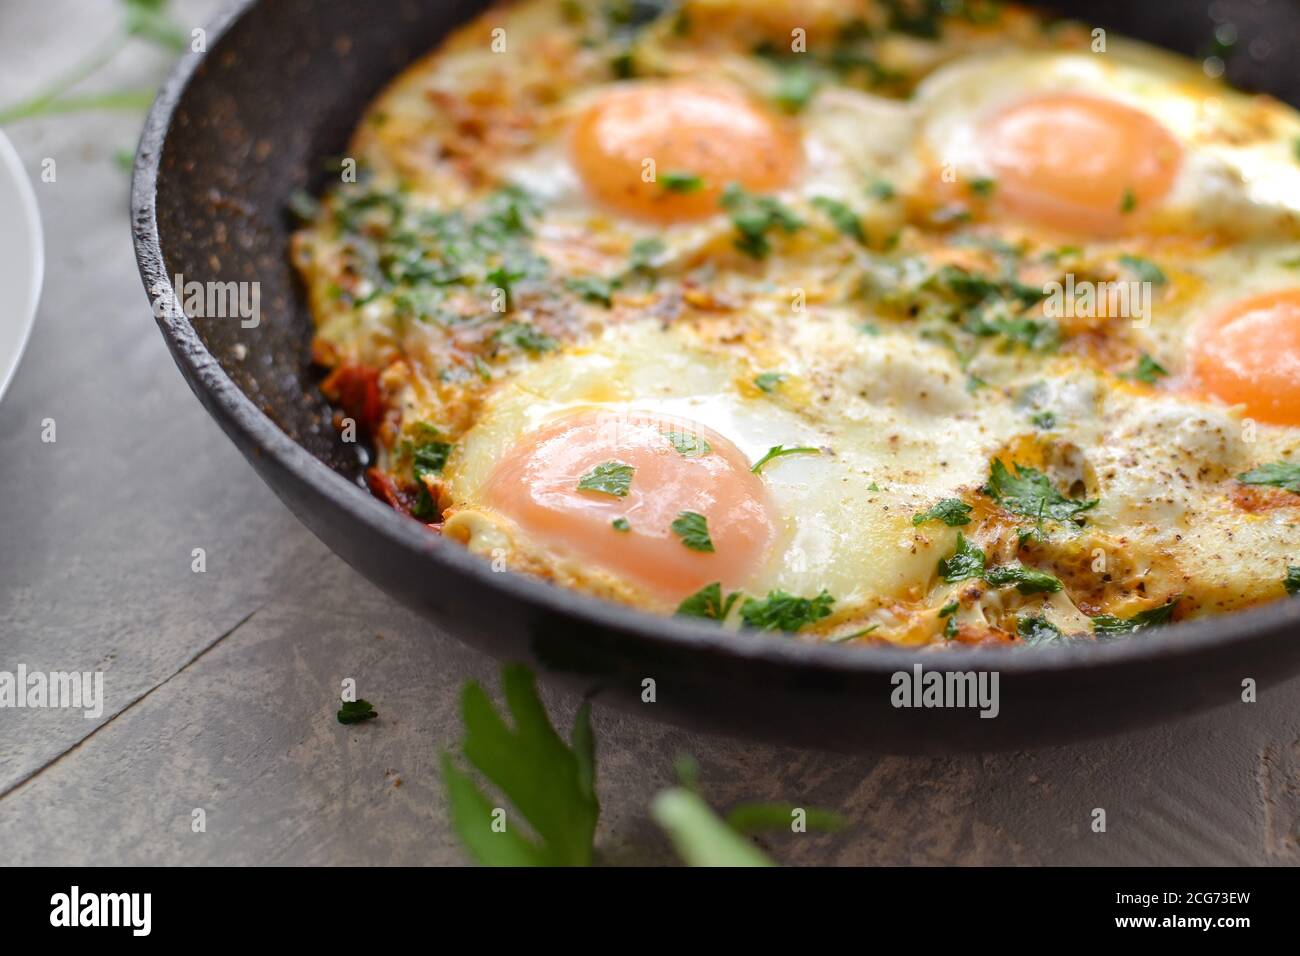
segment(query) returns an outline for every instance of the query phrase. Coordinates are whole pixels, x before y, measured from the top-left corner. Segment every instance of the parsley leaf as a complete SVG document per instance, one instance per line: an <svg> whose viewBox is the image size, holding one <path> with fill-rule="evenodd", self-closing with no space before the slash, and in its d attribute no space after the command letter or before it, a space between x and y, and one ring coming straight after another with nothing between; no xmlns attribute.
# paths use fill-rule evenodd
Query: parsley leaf
<svg viewBox="0 0 1300 956"><path fill-rule="evenodd" d="M741 606L741 616L745 626L761 630L775 630L793 632L830 615L834 599L825 589L813 599L793 596L783 591L771 591L764 600L747 598Z"/></svg>
<svg viewBox="0 0 1300 956"><path fill-rule="evenodd" d="M667 250L666 244L657 237L648 237L637 240L632 246L629 255L629 270L636 272L648 272L654 270L656 262Z"/></svg>
<svg viewBox="0 0 1300 956"><path fill-rule="evenodd" d="M829 197L818 196L811 199L811 205L825 214L831 221L839 232L863 244L867 243L867 238L857 214L847 204Z"/></svg>
<svg viewBox="0 0 1300 956"><path fill-rule="evenodd" d="M711 446L705 439L692 433L676 431L669 431L663 433L676 450L684 457L691 458L699 457L711 453Z"/></svg>
<svg viewBox="0 0 1300 956"><path fill-rule="evenodd" d="M611 525L614 530L620 532L626 532L630 531L630 522L624 517L619 517L611 520Z"/></svg>
<svg viewBox="0 0 1300 956"><path fill-rule="evenodd" d="M913 517L912 522L914 526L919 526L929 521L938 520L949 526L962 526L970 523L971 506L956 498L948 498L942 500L928 510Z"/></svg>
<svg viewBox="0 0 1300 956"><path fill-rule="evenodd" d="M535 843L520 832L517 819L508 816L505 829L494 833L494 805L470 775L461 771L450 753L443 752L441 763L454 828L473 859L485 865L516 866L591 865L599 805L594 788L594 738L591 731L589 702L579 707L568 747L556 733L539 698L532 673L523 665L509 664L502 667L502 685L514 727L507 726L480 685L469 681L462 694L461 709L465 732L462 749L465 758L502 792L539 839Z"/></svg>
<svg viewBox="0 0 1300 956"><path fill-rule="evenodd" d="M786 377L785 373L777 372L764 372L755 377L753 380L754 385L764 392L769 394L773 393L780 384Z"/></svg>
<svg viewBox="0 0 1300 956"><path fill-rule="evenodd" d="M697 617L719 621L725 621L737 599L741 596L741 592L734 592L723 598L720 582L714 582L702 588L679 604L676 615Z"/></svg>
<svg viewBox="0 0 1300 956"><path fill-rule="evenodd" d="M674 193L691 193L701 190L704 186L704 180L699 176L693 173L677 171L664 172L658 179L665 190Z"/></svg>
<svg viewBox="0 0 1300 956"><path fill-rule="evenodd" d="M682 544L690 550L702 552L711 552L715 550L707 528L707 520L704 515L695 512L683 511L678 516L670 525L672 532L681 538Z"/></svg>
<svg viewBox="0 0 1300 956"><path fill-rule="evenodd" d="M764 466L770 461L777 458L793 454L808 453L819 454L820 450L816 448L803 446L799 447L786 447L781 444L770 448L751 468L752 473L759 474Z"/></svg>
<svg viewBox="0 0 1300 956"><path fill-rule="evenodd" d="M1154 263L1147 259L1131 255L1121 255L1118 260L1121 265L1136 275L1139 281L1148 282L1154 285L1159 285L1167 282L1167 278L1164 272Z"/></svg>
<svg viewBox="0 0 1300 956"><path fill-rule="evenodd" d="M1037 593L1050 593L1060 591L1063 586L1061 581L1052 574L1039 570L1028 568L1018 564L996 567L987 570L984 576L986 581L996 587L1015 585L1020 593L1026 595Z"/></svg>
<svg viewBox="0 0 1300 956"><path fill-rule="evenodd" d="M1069 640L1058 627L1042 616L1022 616L1017 619L1017 630L1023 642L1031 646Z"/></svg>
<svg viewBox="0 0 1300 956"><path fill-rule="evenodd" d="M336 716L339 723L347 725L357 723L377 717L377 713L369 702L363 699L349 702L343 702Z"/></svg>
<svg viewBox="0 0 1300 956"><path fill-rule="evenodd" d="M430 476L441 472L453 447L451 444L435 439L414 446L412 450L413 476L418 486L418 497L411 514L419 520L430 521L435 517L436 508L425 479ZM438 430L422 422L422 430L435 437Z"/></svg>
<svg viewBox="0 0 1300 956"><path fill-rule="evenodd" d="M441 472L445 465L453 446L449 443L435 440L423 443L414 447L412 453L414 478L422 484L426 476Z"/></svg>
<svg viewBox="0 0 1300 956"><path fill-rule="evenodd" d="M1030 467L1013 464L1014 472L1009 471L999 458L992 462L990 478L982 492L997 501L1001 507L1010 512L1033 518L1049 518L1059 521L1076 520L1081 513L1096 506L1099 501L1070 499L1061 494L1046 475Z"/></svg>
<svg viewBox="0 0 1300 956"><path fill-rule="evenodd" d="M1164 626L1170 623L1178 598L1174 598L1165 604L1145 610L1127 618L1121 618L1108 615L1099 615L1092 618L1095 635L1111 637L1126 634L1136 633L1154 627Z"/></svg>
<svg viewBox="0 0 1300 956"><path fill-rule="evenodd" d="M1286 575L1283 580L1284 587L1288 595L1293 596L1300 592L1300 566L1288 566Z"/></svg>
<svg viewBox="0 0 1300 956"><path fill-rule="evenodd" d="M948 583L954 583L973 578L979 578L983 573L985 566L985 555L983 551L965 538L963 533L959 532L954 555L938 562L938 574Z"/></svg>
<svg viewBox="0 0 1300 956"><path fill-rule="evenodd" d="M630 486L635 470L633 466L617 461L608 461L596 466L580 478L577 486L579 490L592 491L624 498L629 492Z"/></svg>
<svg viewBox="0 0 1300 956"><path fill-rule="evenodd" d="M558 343L550 336L525 323L511 322L501 328L496 334L496 339L503 344L511 345L533 355L556 349Z"/></svg>
<svg viewBox="0 0 1300 956"><path fill-rule="evenodd" d="M789 113L796 113L806 107L820 85L820 78L815 71L800 65L790 65L782 69L774 94L774 99L783 110Z"/></svg>
<svg viewBox="0 0 1300 956"><path fill-rule="evenodd" d="M652 802L651 813L655 820L667 833L677 852L686 863L692 866L765 867L774 865L771 859L720 818L697 793L684 787L674 787L659 793Z"/></svg>
<svg viewBox="0 0 1300 956"><path fill-rule="evenodd" d="M975 195L982 198L986 198L992 195L996 188L996 180L985 177L981 177L970 181L969 186L970 191Z"/></svg>
<svg viewBox="0 0 1300 956"><path fill-rule="evenodd" d="M1237 476L1239 482L1249 485L1266 485L1285 489L1300 494L1300 463L1278 461L1262 465Z"/></svg>
<svg viewBox="0 0 1300 956"><path fill-rule="evenodd" d="M732 182L725 189L720 199L721 207L729 213L737 234L734 244L739 251L756 259L764 259L771 249L767 234L777 228L788 234L802 228L803 222L792 212L773 197L752 194Z"/></svg>
<svg viewBox="0 0 1300 956"><path fill-rule="evenodd" d="M1122 196L1119 209L1124 214L1129 214L1136 210L1138 204L1137 197L1132 188L1126 188Z"/></svg>
<svg viewBox="0 0 1300 956"><path fill-rule="evenodd" d="M896 195L896 189L892 183L884 180L876 180L867 187L867 193L874 198L883 201L888 201L894 199Z"/></svg>
<svg viewBox="0 0 1300 956"><path fill-rule="evenodd" d="M1142 382L1146 384L1154 384L1159 377L1166 377L1170 373L1159 363L1145 352L1140 355L1137 365L1132 371L1123 373L1120 377Z"/></svg>
<svg viewBox="0 0 1300 956"><path fill-rule="evenodd" d="M619 287L620 283L618 279L609 279L597 276L585 276L566 279L566 286L572 291L578 294L584 300L600 304L607 308L611 307L613 292Z"/></svg>
<svg viewBox="0 0 1300 956"><path fill-rule="evenodd" d="M1050 430L1054 428L1056 424L1056 417L1055 413L1049 410L1043 410L1032 415L1030 421L1037 427L1046 430Z"/></svg>

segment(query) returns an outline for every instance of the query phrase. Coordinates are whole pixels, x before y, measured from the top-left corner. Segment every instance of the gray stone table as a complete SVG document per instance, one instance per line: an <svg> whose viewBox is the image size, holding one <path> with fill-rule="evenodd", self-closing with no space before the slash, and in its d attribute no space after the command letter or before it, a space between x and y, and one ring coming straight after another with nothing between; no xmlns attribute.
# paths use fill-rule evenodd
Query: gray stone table
<svg viewBox="0 0 1300 956"><path fill-rule="evenodd" d="M465 679L496 680L496 665L393 604L311 536L261 483L184 386L151 319L135 269L128 232L127 179L111 156L134 142L140 113L84 114L15 124L6 129L35 180L45 157L57 159L57 180L35 185L46 229L48 264L44 295L28 353L0 410L0 670L104 670L107 707L97 720L70 711L0 709L0 863L459 863L465 860L452 834L436 770L438 753L458 740L457 693ZM673 780L672 755L694 754L706 794L721 807L747 798L840 809L853 823L837 835L788 835L769 843L779 860L801 864L1074 863L1296 863L1300 856L1300 683L1293 681L1245 703L1168 726L1069 748L956 758L827 755L702 736L610 710L597 710L602 853L607 861L670 862L674 856L646 813L652 794ZM95 44L119 12L114 4L81 0L8 0L0 5L0 91L7 100L29 91ZM163 53L135 46L91 87L154 85L167 65ZM334 720L339 680L350 674L381 713L379 720L348 728ZM178 9L187 23L204 23L216 4L197 0ZM547 701L567 724L577 700L547 688ZM1090 832L1093 807L1108 809L1107 833ZM57 421L57 442L40 440L45 417ZM207 551L206 573L190 570L195 547ZM193 809L206 810L206 833L191 832Z"/></svg>

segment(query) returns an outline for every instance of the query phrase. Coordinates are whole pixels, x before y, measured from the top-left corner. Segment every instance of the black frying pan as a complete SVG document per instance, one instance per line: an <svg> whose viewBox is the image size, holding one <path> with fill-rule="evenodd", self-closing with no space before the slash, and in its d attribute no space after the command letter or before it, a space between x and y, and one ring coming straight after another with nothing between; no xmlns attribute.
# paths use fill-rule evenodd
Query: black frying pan
<svg viewBox="0 0 1300 956"><path fill-rule="evenodd" d="M364 106L392 75L484 5L440 0L284 0L242 3L208 32L208 53L186 55L164 87L148 118L137 155L132 198L136 252L146 289L163 289L160 329L192 390L269 485L309 528L361 573L450 633L497 656L525 660L649 716L736 734L824 747L926 752L1015 747L1082 738L1239 700L1245 677L1265 686L1300 669L1300 599L1238 615L1197 621L1108 645L920 654L889 648L813 645L774 635L725 633L708 624L643 614L510 573L502 573L375 500L356 482L357 458L335 435L308 356L311 321L285 253L290 228L282 212L291 189L321 185L323 157L339 154ZM1211 6L1239 28L1228 76L1300 105L1300 8L1290 2L1139 2L1057 3L1061 11L1183 52L1204 55L1212 41ZM989 720L968 709L898 709L891 705L892 675L918 663L930 669L997 671L1001 713ZM177 273L193 279L261 282L262 323L247 330L235 319L187 319L168 285ZM655 703L640 700L646 678L655 680Z"/></svg>

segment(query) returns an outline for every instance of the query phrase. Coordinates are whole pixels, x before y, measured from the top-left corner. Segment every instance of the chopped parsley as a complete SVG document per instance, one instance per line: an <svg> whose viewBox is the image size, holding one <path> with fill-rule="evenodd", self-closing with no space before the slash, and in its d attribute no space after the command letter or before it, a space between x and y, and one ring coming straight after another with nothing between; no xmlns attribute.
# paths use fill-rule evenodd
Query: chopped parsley
<svg viewBox="0 0 1300 956"><path fill-rule="evenodd" d="M912 522L914 526L919 526L929 521L936 520L941 521L946 525L954 527L969 524L972 507L956 497L942 500L926 511L913 516Z"/></svg>
<svg viewBox="0 0 1300 956"><path fill-rule="evenodd" d="M1017 631L1024 644L1032 646L1068 640L1058 627L1042 616L1022 616L1017 619Z"/></svg>
<svg viewBox="0 0 1300 956"><path fill-rule="evenodd" d="M985 555L983 551L965 538L963 533L959 532L954 554L948 558L940 559L937 571L946 583L954 583L982 576L985 566Z"/></svg>
<svg viewBox="0 0 1300 956"><path fill-rule="evenodd" d="M1288 595L1293 596L1300 592L1300 566L1288 566L1286 575L1283 580L1283 585Z"/></svg>
<svg viewBox="0 0 1300 956"><path fill-rule="evenodd" d="M867 194L880 201L890 201L896 197L896 190L893 184L884 180L876 180L867 187Z"/></svg>
<svg viewBox="0 0 1300 956"><path fill-rule="evenodd" d="M741 606L741 618L746 627L762 630L777 630L785 632L795 632L830 615L834 599L825 589L813 599L798 597L782 591L771 591L764 600L747 598Z"/></svg>
<svg viewBox="0 0 1300 956"><path fill-rule="evenodd" d="M406 189L379 187L364 169L360 181L336 188L326 201L328 223L337 231L342 257L340 265L367 290L361 296L339 296L353 306L388 299L398 317L439 323L493 317L485 307L494 288L504 291L508 310L519 296L535 295L549 271L548 263L531 247L531 223L540 213L540 206L526 193L512 186L496 191L480 201L449 211L432 210L411 199Z"/></svg>
<svg viewBox="0 0 1300 956"><path fill-rule="evenodd" d="M753 379L753 384L762 391L769 394L773 393L786 378L786 374L779 372L765 372L760 374Z"/></svg>
<svg viewBox="0 0 1300 956"><path fill-rule="evenodd" d="M588 701L579 706L568 744L557 734L538 695L534 677L526 666L510 663L502 668L502 685L513 726L507 724L481 686L473 680L465 685L460 702L464 733L462 755L502 795L490 798L471 775L461 770L451 753L441 754L441 768L453 826L471 857L481 864L497 866L590 866L599 809L595 788L595 748ZM506 826L499 827L501 806L513 807ZM525 836L524 822L536 836L536 841Z"/></svg>
<svg viewBox="0 0 1300 956"><path fill-rule="evenodd" d="M648 237L637 240L631 247L629 261L629 270L636 272L647 272L654 269L657 261L667 250L666 244L657 237Z"/></svg>
<svg viewBox="0 0 1300 956"><path fill-rule="evenodd" d="M1037 519L1048 518L1058 521L1077 521L1082 513L1096 506L1097 500L1070 499L1060 493L1046 475L1030 467L1013 464L1014 472L1008 470L999 458L992 462L990 478L982 491L1009 512Z"/></svg>
<svg viewBox="0 0 1300 956"><path fill-rule="evenodd" d="M1035 426L1044 430L1050 430L1056 427L1056 417L1055 413L1049 410L1045 410L1034 413L1031 417L1030 420Z"/></svg>
<svg viewBox="0 0 1300 956"><path fill-rule="evenodd" d="M867 243L867 238L857 214L846 204L833 198L822 196L818 196L811 199L811 205L826 215L839 232L863 244Z"/></svg>
<svg viewBox="0 0 1300 956"><path fill-rule="evenodd" d="M1131 255L1121 255L1118 260L1121 265L1136 275L1139 281L1148 282L1154 285L1164 284L1167 280L1165 273L1154 263L1147 259Z"/></svg>
<svg viewBox="0 0 1300 956"><path fill-rule="evenodd" d="M678 516L670 525L671 531L680 538L684 546L691 550L701 552L711 552L715 551L707 526L707 520L704 515L695 512L683 511Z"/></svg>
<svg viewBox="0 0 1300 956"><path fill-rule="evenodd" d="M1121 375L1124 378L1148 384L1154 384L1158 378L1168 376L1168 371L1160 363L1144 352L1140 357L1134 369Z"/></svg>
<svg viewBox="0 0 1300 956"><path fill-rule="evenodd" d="M772 249L767 235L777 228L788 235L803 227L803 222L790 210L773 197L749 193L737 184L733 183L727 186L720 199L721 207L728 212L737 234L733 244L739 251L755 259L765 258Z"/></svg>
<svg viewBox="0 0 1300 956"><path fill-rule="evenodd" d="M531 355L535 355L555 349L558 344L554 338L538 330L530 324L519 322L511 322L499 329L495 336L498 342L515 347Z"/></svg>
<svg viewBox="0 0 1300 956"><path fill-rule="evenodd" d="M1272 486L1285 489L1300 494L1300 464L1289 462L1280 461L1261 465L1236 477L1242 484Z"/></svg>
<svg viewBox="0 0 1300 956"><path fill-rule="evenodd" d="M567 279L566 286L572 291L578 294L584 300L600 304L607 308L611 307L613 293L620 285L620 281L616 278L605 278L597 276L586 276Z"/></svg>
<svg viewBox="0 0 1300 956"><path fill-rule="evenodd" d="M1099 615L1092 618L1095 634L1099 637L1111 637L1135 633L1155 627L1163 626L1170 623L1178 598L1174 598L1167 603L1138 613L1128 618L1121 618L1109 615Z"/></svg>
<svg viewBox="0 0 1300 956"><path fill-rule="evenodd" d="M986 571L984 577L989 584L999 587L1015 585L1017 590L1024 595L1039 593L1051 593L1060 591L1063 586L1061 581L1053 575L1049 573L1015 564L991 568Z"/></svg>
<svg viewBox="0 0 1300 956"><path fill-rule="evenodd" d="M347 725L361 722L378 717L377 713L369 702L363 699L349 702L343 702L336 715L339 723Z"/></svg>
<svg viewBox="0 0 1300 956"><path fill-rule="evenodd" d="M608 461L595 467L581 478L577 486L579 490L596 492L618 497L624 497L628 494L635 470L633 466L617 461Z"/></svg>
<svg viewBox="0 0 1300 956"><path fill-rule="evenodd" d="M662 433L673 446L683 457L692 458L703 456L711 452L711 447L707 440L692 433L676 431L670 431Z"/></svg>
<svg viewBox="0 0 1300 956"><path fill-rule="evenodd" d="M996 180L986 177L983 177L972 180L969 184L970 191L975 195L982 198L986 198L992 195L996 188Z"/></svg>
<svg viewBox="0 0 1300 956"><path fill-rule="evenodd" d="M630 524L627 518L623 517L619 517L611 520L611 525L614 530L620 532L626 532L630 531Z"/></svg>
<svg viewBox="0 0 1300 956"><path fill-rule="evenodd" d="M771 460L788 455L807 453L820 454L819 449L805 446L797 447L786 447L781 444L770 448L751 468L752 473L759 474L764 466Z"/></svg>
<svg viewBox="0 0 1300 956"><path fill-rule="evenodd" d="M1138 204L1136 195L1132 188L1126 188L1121 199L1119 208L1121 213L1125 214L1129 214L1136 210Z"/></svg>
<svg viewBox="0 0 1300 956"><path fill-rule="evenodd" d="M453 446L449 443L438 440L431 440L412 447L413 472L415 479L422 484L426 476L442 472Z"/></svg>
<svg viewBox="0 0 1300 956"><path fill-rule="evenodd" d="M704 181L700 176L693 173L678 171L670 171L664 173L659 177L659 181L665 190L675 193L691 193L696 192L704 188Z"/></svg>
<svg viewBox="0 0 1300 956"><path fill-rule="evenodd" d="M946 640L951 640L958 635L959 627L956 620L956 612L959 607L959 603L955 599L939 609L938 614L940 620L946 619L942 633Z"/></svg>
<svg viewBox="0 0 1300 956"><path fill-rule="evenodd" d="M714 582L704 587L680 603L676 611L676 615L696 617L719 621L725 621L735 603L741 596L741 592L734 592L723 598L720 582Z"/></svg>
<svg viewBox="0 0 1300 956"><path fill-rule="evenodd" d="M821 82L817 72L802 65L790 65L782 69L774 94L775 102L787 113L797 113L805 108L819 87Z"/></svg>
<svg viewBox="0 0 1300 956"><path fill-rule="evenodd" d="M1020 345L1032 351L1049 352L1057 348L1060 340L1060 330L1054 322L1023 317L1011 317L994 313L973 315L965 324L965 330L979 337L1001 336L1007 343Z"/></svg>
<svg viewBox="0 0 1300 956"><path fill-rule="evenodd" d="M446 442L437 439L438 430L426 423L421 423L420 431L430 436L430 440L411 446L412 473L418 488L418 496L411 515L422 521L434 520L436 508L426 482L427 477L440 473L445 465L453 446Z"/></svg>

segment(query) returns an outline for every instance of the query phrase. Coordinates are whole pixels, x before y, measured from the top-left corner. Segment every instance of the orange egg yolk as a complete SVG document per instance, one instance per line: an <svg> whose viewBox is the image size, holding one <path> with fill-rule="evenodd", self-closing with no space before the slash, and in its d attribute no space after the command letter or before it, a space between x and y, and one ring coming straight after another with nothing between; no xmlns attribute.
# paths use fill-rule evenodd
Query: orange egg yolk
<svg viewBox="0 0 1300 956"><path fill-rule="evenodd" d="M649 81L614 87L588 107L575 121L571 142L572 162L587 191L599 202L627 216L663 223L694 220L717 213L719 196L732 181L753 192L771 192L789 184L803 157L799 140L785 121L771 114L738 91L686 83Z"/></svg>
<svg viewBox="0 0 1300 956"><path fill-rule="evenodd" d="M1114 100L1075 94L1055 94L1022 101L995 115L981 134L982 152L996 182L995 207L1014 219L1068 234L1103 237L1125 233L1166 197L1181 165L1181 145L1154 117Z"/></svg>
<svg viewBox="0 0 1300 956"><path fill-rule="evenodd" d="M761 479L752 473L746 457L723 436L690 422L639 413L585 412L563 418L526 436L500 459L486 483L485 502L517 523L532 538L616 574L666 602L676 603L715 580L730 588L744 585L765 557L777 533L773 507ZM624 494L579 488L585 476L609 463L632 467ZM692 550L673 526L685 511L703 516L713 551ZM670 440L669 433L690 437L686 455Z"/></svg>
<svg viewBox="0 0 1300 956"><path fill-rule="evenodd" d="M1300 287L1251 297L1230 305L1198 326L1191 349L1193 372L1202 388L1211 395L1231 404L1244 404L1249 416L1268 423L1300 425Z"/></svg>

